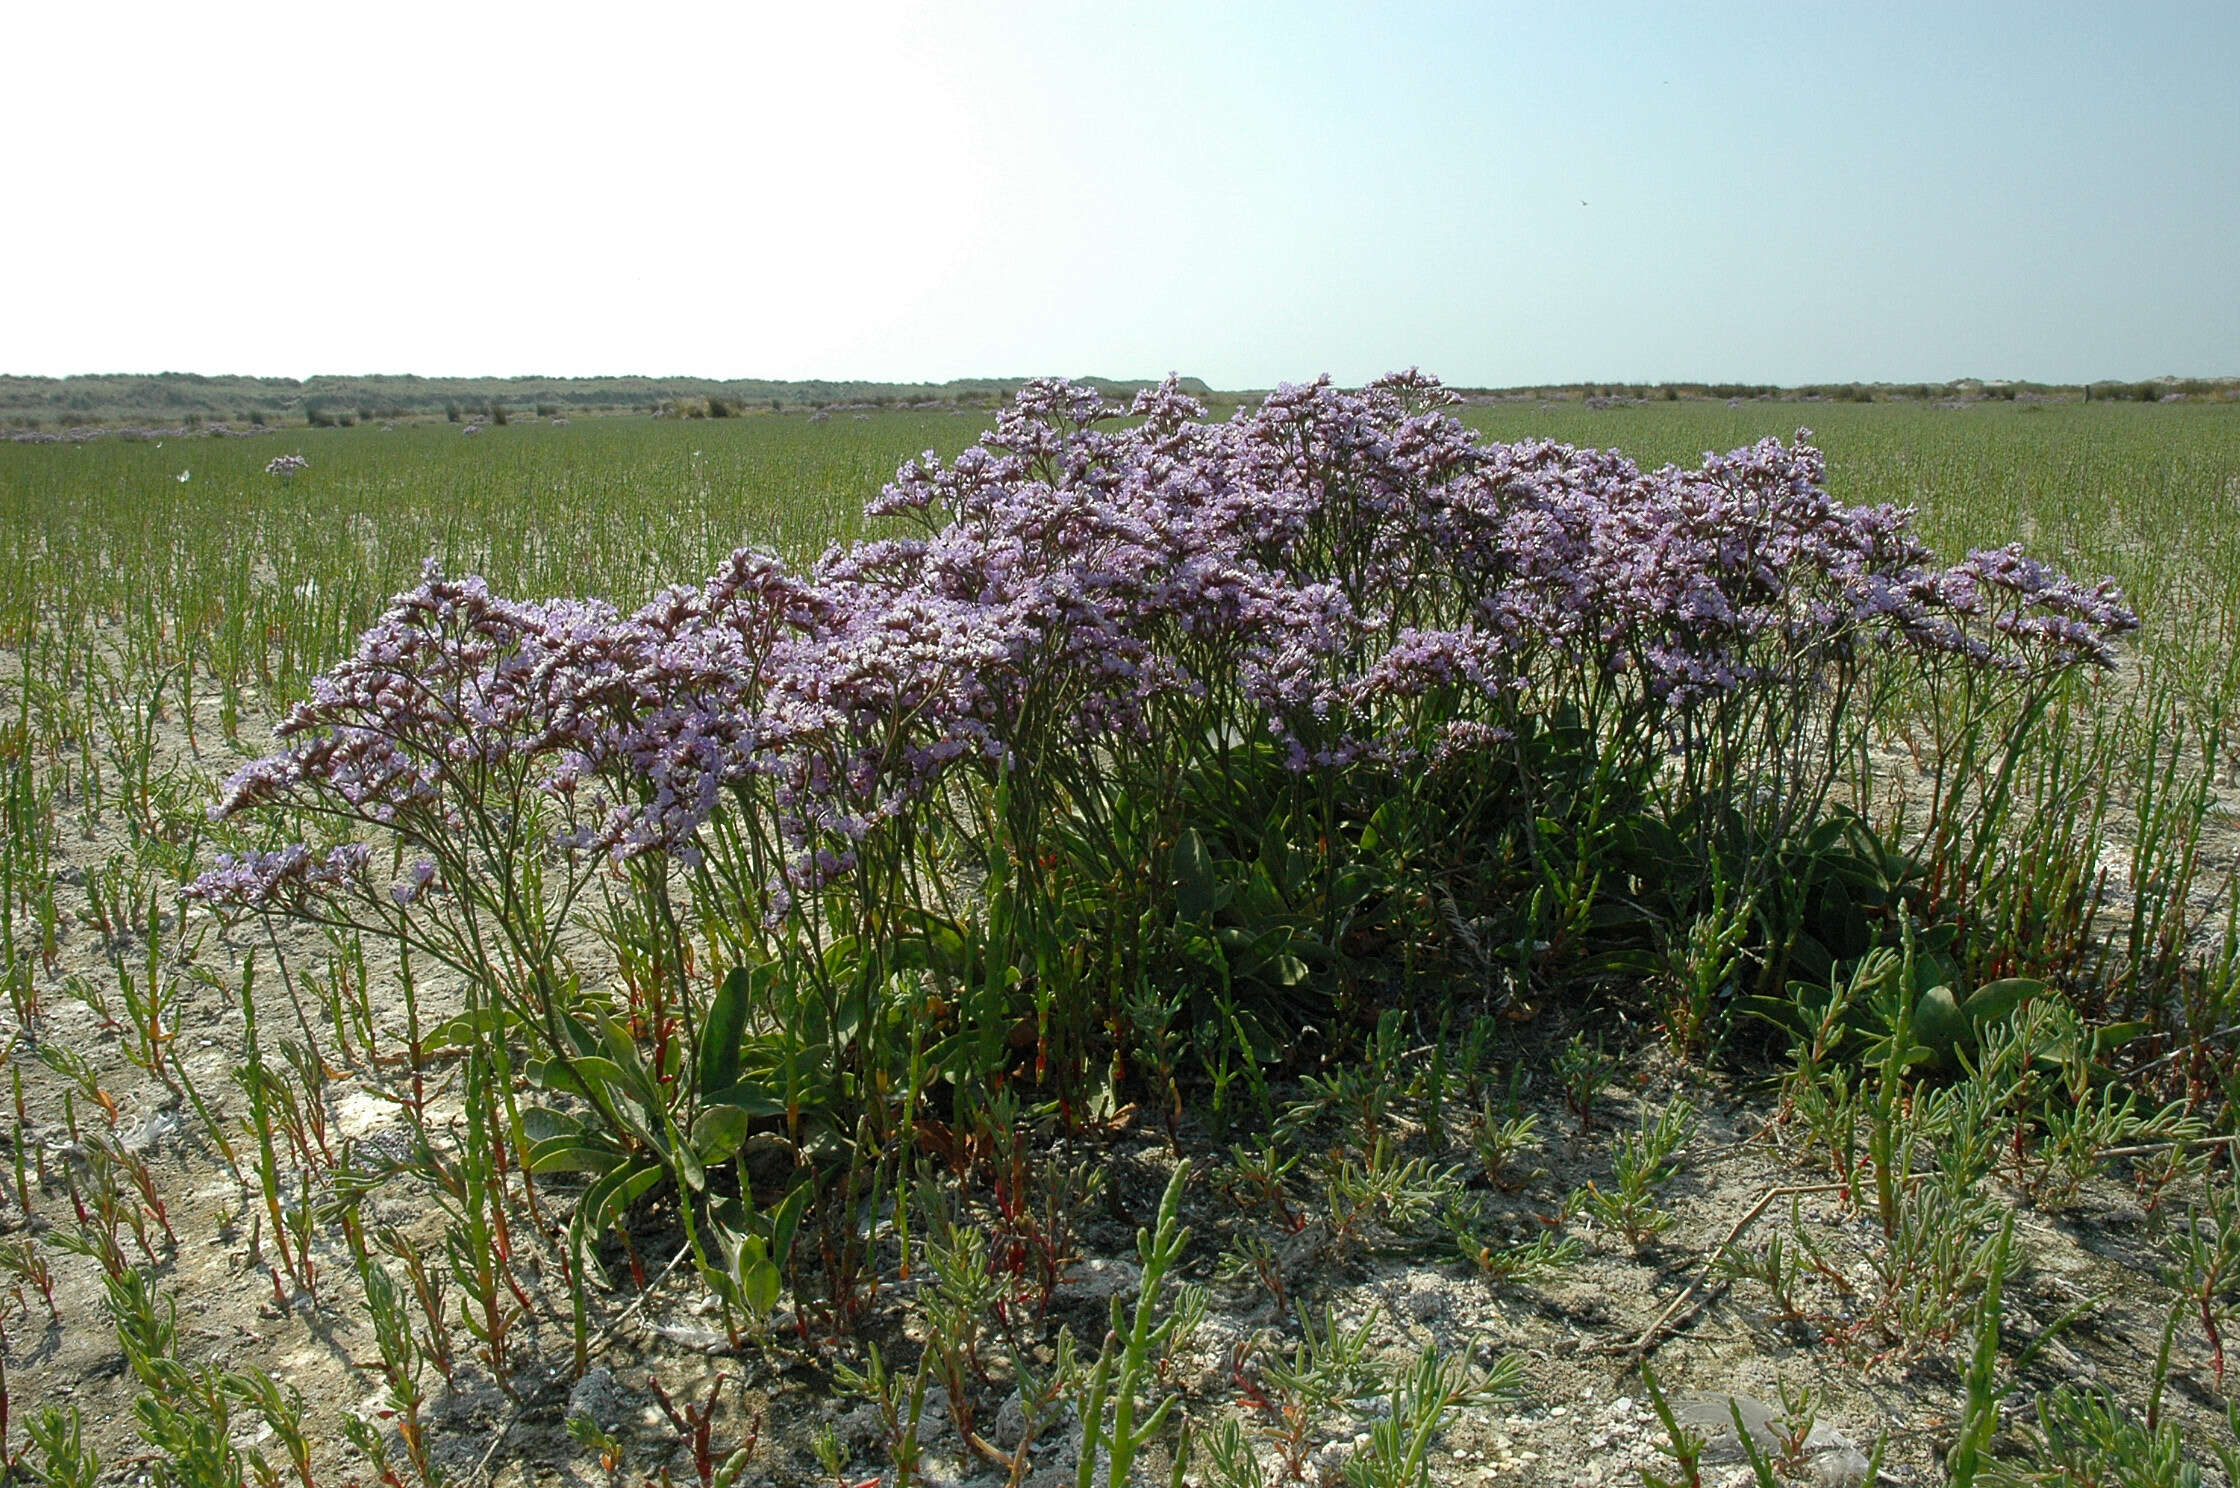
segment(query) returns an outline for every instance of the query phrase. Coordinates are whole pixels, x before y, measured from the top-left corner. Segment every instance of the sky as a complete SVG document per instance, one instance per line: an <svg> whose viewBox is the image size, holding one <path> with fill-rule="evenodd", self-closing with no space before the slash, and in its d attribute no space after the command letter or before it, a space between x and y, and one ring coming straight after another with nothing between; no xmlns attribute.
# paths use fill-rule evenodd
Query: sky
<svg viewBox="0 0 2240 1488"><path fill-rule="evenodd" d="M487 5L113 4L16 7L0 57L0 131L14 158L0 208L0 372L623 374L895 380L1180 372L1239 389L1328 373L1349 384L1412 364L1466 387L1593 381L1937 381L1967 376L2058 381L2240 372L2240 4L1714 4L1158 3Z"/></svg>

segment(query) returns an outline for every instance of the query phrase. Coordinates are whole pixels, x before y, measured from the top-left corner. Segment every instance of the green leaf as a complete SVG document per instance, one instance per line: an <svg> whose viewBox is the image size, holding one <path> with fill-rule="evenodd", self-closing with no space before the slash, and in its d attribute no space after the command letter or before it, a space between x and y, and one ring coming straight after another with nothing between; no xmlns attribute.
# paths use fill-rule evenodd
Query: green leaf
<svg viewBox="0 0 2240 1488"><path fill-rule="evenodd" d="M1632 817L1629 822L1632 849L1637 853L1660 865L1669 865L1687 861L1678 839L1669 825L1660 818L1644 814Z"/></svg>
<svg viewBox="0 0 2240 1488"><path fill-rule="evenodd" d="M1231 906L1238 917L1245 920L1272 919L1284 915L1289 907L1265 863L1255 861L1250 867L1236 894Z"/></svg>
<svg viewBox="0 0 2240 1488"><path fill-rule="evenodd" d="M1263 834L1260 862L1280 891L1288 898L1301 891L1311 870L1311 864L1306 854L1292 845L1285 827L1280 822L1271 820Z"/></svg>
<svg viewBox="0 0 2240 1488"><path fill-rule="evenodd" d="M1972 1026L1977 1028L2006 1016L2022 1004L2046 991L2044 982L2026 978L2007 978L1986 983L1976 989L1965 1004L1965 1011Z"/></svg>
<svg viewBox="0 0 2240 1488"><path fill-rule="evenodd" d="M1790 969L1798 972L1805 981L1823 987L1835 971L1835 958L1815 935L1800 932L1790 950Z"/></svg>
<svg viewBox="0 0 2240 1488"><path fill-rule="evenodd" d="M628 1155L613 1146L584 1141L579 1138L557 1137L531 1143L529 1167L532 1173L573 1172L597 1175L610 1174Z"/></svg>
<svg viewBox="0 0 2240 1488"><path fill-rule="evenodd" d="M422 1048L429 1051L450 1047L471 1048L482 1046L491 1038L500 1036L508 1020L500 1009L486 1008L472 1013L460 1014L438 1025L423 1039Z"/></svg>
<svg viewBox="0 0 2240 1488"><path fill-rule="evenodd" d="M1183 920L1202 921L1215 909L1215 881L1211 860L1201 836L1193 827L1180 833L1172 854L1172 870L1175 876L1177 913Z"/></svg>
<svg viewBox="0 0 2240 1488"><path fill-rule="evenodd" d="M523 1130L533 1143L562 1136L580 1138L584 1131L582 1122L576 1117L547 1107L532 1106L522 1109Z"/></svg>
<svg viewBox="0 0 2240 1488"><path fill-rule="evenodd" d="M542 1088L596 1100L595 1087L625 1092L630 1090L630 1082L621 1067L610 1060L598 1055L582 1055L563 1065L559 1060L531 1060L526 1071L530 1080Z"/></svg>
<svg viewBox="0 0 2240 1488"><path fill-rule="evenodd" d="M730 970L711 1002L700 1032L698 1088L703 1094L735 1085L739 1078L740 1052L747 1021L751 972L743 966Z"/></svg>
<svg viewBox="0 0 2240 1488"><path fill-rule="evenodd" d="M1969 1039L1969 1023L1949 986L1939 985L1922 994L1916 1003L1913 1015L1913 1034L1918 1043L1947 1059Z"/></svg>
<svg viewBox="0 0 2240 1488"><path fill-rule="evenodd" d="M1376 893L1382 876L1369 869L1354 866L1341 872L1333 883L1330 894L1332 906L1340 910L1350 909Z"/></svg>
<svg viewBox="0 0 2240 1488"><path fill-rule="evenodd" d="M705 1093L702 1098L704 1105L739 1109L751 1117L783 1116L787 1108L783 1096L772 1091L769 1086L758 1080L746 1079L719 1090Z"/></svg>
<svg viewBox="0 0 2240 1488"><path fill-rule="evenodd" d="M894 948L894 962L898 969L921 969L934 972L953 981L962 981L969 972L971 960L971 946L964 931L956 924L938 915L920 909L906 917L919 931L918 937L901 937Z"/></svg>
<svg viewBox="0 0 2240 1488"><path fill-rule="evenodd" d="M1742 1014L1757 1018L1793 1035L1805 1032L1809 1022L1795 1001L1756 995L1746 995L1736 1000L1735 1005ZM1801 988L1824 991L1805 983L1791 983L1792 996Z"/></svg>
<svg viewBox="0 0 2240 1488"><path fill-rule="evenodd" d="M626 1027L602 1012L599 1022L602 1045L606 1049L608 1058L626 1079L641 1081L647 1078L641 1049Z"/></svg>
<svg viewBox="0 0 2240 1488"><path fill-rule="evenodd" d="M1831 817L1818 823L1806 835L1802 844L1803 853L1814 856L1829 854L1844 843L1849 825L1842 817Z"/></svg>
<svg viewBox="0 0 2240 1488"><path fill-rule="evenodd" d="M1277 1064L1283 1056L1284 1044L1274 1036L1252 1011L1239 1009L1233 1014L1237 1029L1241 1034L1248 1051L1260 1064Z"/></svg>
<svg viewBox="0 0 2240 1488"><path fill-rule="evenodd" d="M1593 928L1600 930L1616 930L1654 926L1658 920L1637 905L1617 899L1605 899L1594 902L1589 908L1587 922Z"/></svg>
<svg viewBox="0 0 2240 1488"><path fill-rule="evenodd" d="M1200 931L1177 937L1176 948L1179 955L1219 977L1226 977L1228 973L1228 959L1218 938Z"/></svg>
<svg viewBox="0 0 2240 1488"><path fill-rule="evenodd" d="M2109 1024L2094 1030L2092 1037L2092 1052L2095 1059L2107 1054L2149 1031L2149 1025L2141 1021L2126 1022Z"/></svg>
<svg viewBox="0 0 2240 1488"><path fill-rule="evenodd" d="M768 1257L764 1238L751 1234L740 1241L736 1266L737 1282L742 1306L754 1317L766 1317L776 1304L781 1289L781 1277L778 1265Z"/></svg>
<svg viewBox="0 0 2240 1488"><path fill-rule="evenodd" d="M570 1228L580 1229L585 1238L600 1233L615 1223L633 1202L654 1187L664 1175L662 1167L649 1163L641 1163L619 1169L593 1183L580 1203Z"/></svg>
<svg viewBox="0 0 2240 1488"><path fill-rule="evenodd" d="M747 1138L751 1118L746 1110L736 1105L711 1103L701 1111L693 1130L693 1141L702 1162L711 1165L727 1161L737 1153Z"/></svg>
<svg viewBox="0 0 2240 1488"><path fill-rule="evenodd" d="M571 1054L589 1054L595 1052L598 1046L598 1035L596 1030L581 1017L572 1012L563 1012L561 1016L563 1030L572 1044Z"/></svg>
<svg viewBox="0 0 2240 1488"><path fill-rule="evenodd" d="M705 1169L693 1144L677 1131L673 1123L667 1123L671 1140L657 1144L669 1159L671 1166L685 1188L694 1193L705 1192L707 1185Z"/></svg>
<svg viewBox="0 0 2240 1488"><path fill-rule="evenodd" d="M774 1213L771 1226L773 1259L780 1267L788 1260L800 1222L813 1195L815 1180L806 1180L796 1186Z"/></svg>
<svg viewBox="0 0 2240 1488"><path fill-rule="evenodd" d="M1393 802L1387 802L1374 812L1363 829L1359 841L1360 849L1364 856L1376 855L1392 832Z"/></svg>

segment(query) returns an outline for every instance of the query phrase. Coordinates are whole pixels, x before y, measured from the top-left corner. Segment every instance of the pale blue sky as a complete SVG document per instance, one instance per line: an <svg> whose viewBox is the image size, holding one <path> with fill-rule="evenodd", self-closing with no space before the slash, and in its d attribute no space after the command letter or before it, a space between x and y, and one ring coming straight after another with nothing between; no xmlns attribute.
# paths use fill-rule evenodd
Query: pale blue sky
<svg viewBox="0 0 2240 1488"><path fill-rule="evenodd" d="M0 247L0 371L623 373L906 379L1058 372L1140 377L1178 369L1229 387L1418 364L1462 385L1590 380L1937 380L1968 375L2051 380L2240 372L2240 4L1958 5L1066 5L1003 5L53 6L13 19L0 70L0 129L15 147Z"/></svg>

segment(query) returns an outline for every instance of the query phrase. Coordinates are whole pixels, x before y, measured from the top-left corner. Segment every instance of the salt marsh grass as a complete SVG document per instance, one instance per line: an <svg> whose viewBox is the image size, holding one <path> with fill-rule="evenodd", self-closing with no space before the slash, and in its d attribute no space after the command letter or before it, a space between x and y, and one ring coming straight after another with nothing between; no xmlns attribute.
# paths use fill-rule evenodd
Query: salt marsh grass
<svg viewBox="0 0 2240 1488"><path fill-rule="evenodd" d="M100 440L77 445L11 445L0 451L0 627L14 650L39 637L69 651L107 652L138 675L192 661L194 678L293 687L346 652L389 596L432 555L453 571L481 573L508 592L600 595L628 605L748 542L806 555L855 532L863 503L906 457L928 448L952 452L969 442L979 424L950 414L887 414L870 421L771 417L691 422L624 419L513 425L468 442L448 424L288 432L310 467L284 481L264 478L274 440L193 440L195 481L182 487L174 479L181 441Z"/></svg>

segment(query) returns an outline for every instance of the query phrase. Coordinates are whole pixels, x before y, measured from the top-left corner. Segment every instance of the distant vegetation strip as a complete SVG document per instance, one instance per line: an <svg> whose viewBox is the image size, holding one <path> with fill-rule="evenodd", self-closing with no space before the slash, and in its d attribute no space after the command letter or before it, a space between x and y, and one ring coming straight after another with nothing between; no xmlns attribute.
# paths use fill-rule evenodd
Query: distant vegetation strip
<svg viewBox="0 0 2240 1488"><path fill-rule="evenodd" d="M157 374L104 374L56 378L0 375L0 421L19 426L79 424L136 420L182 423L190 418L252 422L393 418L424 415L485 416L496 410L558 414L811 408L856 405L874 407L995 404L1009 399L1028 379L991 378L908 384L850 381L618 377L439 378L404 375L349 376L319 375L304 380L166 372ZM1080 378L1107 397L1125 398L1151 382ZM1181 385L1199 394L1208 391L1202 382L1185 378Z"/></svg>
<svg viewBox="0 0 2240 1488"><path fill-rule="evenodd" d="M741 413L839 408L993 407L1015 395L1027 378L974 378L935 383L627 377L444 378L394 375L269 378L170 373L104 374L58 378L0 375L0 426L18 431L138 423L190 429L205 422L335 424L436 416L503 421L509 413L547 417L631 413L721 417ZM1553 399L1612 403L1742 398L1868 402L2009 400L2066 401L2240 400L2240 378L2167 378L2062 384L1968 378L1940 383L1856 383L1789 386L1729 382L1579 383L1459 390L1470 400ZM1076 379L1106 397L1124 400L1149 382L1095 378ZM1194 395L1228 401L1197 378L1181 378L1180 386Z"/></svg>

